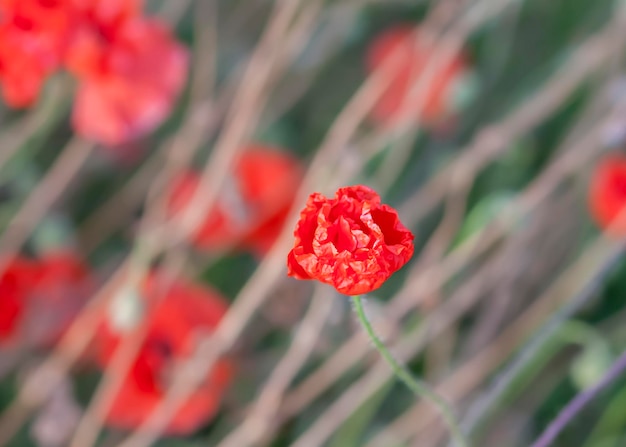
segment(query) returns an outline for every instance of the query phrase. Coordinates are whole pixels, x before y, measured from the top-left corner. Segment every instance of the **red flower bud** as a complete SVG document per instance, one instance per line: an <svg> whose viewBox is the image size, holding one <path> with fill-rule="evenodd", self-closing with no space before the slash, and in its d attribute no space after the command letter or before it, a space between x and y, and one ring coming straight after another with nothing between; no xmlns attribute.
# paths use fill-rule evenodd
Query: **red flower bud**
<svg viewBox="0 0 626 447"><path fill-rule="evenodd" d="M622 211L626 211L626 156L615 154L606 157L598 163L592 176L590 185L589 196L589 207L591 215L601 229L607 230L616 220ZM626 215L624 215L616 227L612 228L612 233L616 236L621 236L626 235Z"/></svg>
<svg viewBox="0 0 626 447"><path fill-rule="evenodd" d="M378 288L396 271L409 261L413 254L413 235L400 221L396 210L387 205L381 203L379 195L367 186L356 185L339 189L334 199L330 199L318 193L311 194L306 206L302 211L294 233L295 243L288 256L288 275L298 279L315 279L333 286L341 293L348 295L358 295L370 292Z"/></svg>

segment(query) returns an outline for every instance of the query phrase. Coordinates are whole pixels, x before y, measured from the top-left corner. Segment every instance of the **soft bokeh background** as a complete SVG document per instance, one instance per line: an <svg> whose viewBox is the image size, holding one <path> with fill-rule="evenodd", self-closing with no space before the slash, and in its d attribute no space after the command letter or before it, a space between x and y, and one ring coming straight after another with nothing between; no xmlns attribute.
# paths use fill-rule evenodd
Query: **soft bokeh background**
<svg viewBox="0 0 626 447"><path fill-rule="evenodd" d="M574 395L597 381L626 345L626 265L621 241L604 237L589 217L586 194L593 166L604 153L623 151L626 143L626 4L620 0L440 0L436 1L368 0L153 0L145 8L169 23L192 54L190 80L170 118L151 135L114 147L90 146L73 136L68 115L73 98L71 78L61 74L49 80L39 104L27 111L0 109L0 201L1 251L33 253L54 246L75 247L102 286L126 260L145 269L159 262L190 280L213 286L232 304L229 324L218 339L210 339L193 362L206 363L216 351L231 358L236 368L217 414L195 432L179 437L161 437L153 443L161 447L228 446L425 447L447 445L445 430L427 404L417 400L396 381L363 336L346 299L329 288L286 278L285 265L295 216L287 220L283 238L264 254L243 249L197 250L174 232L156 233L163 216L153 206L167 176L187 165L208 170L209 203L226 194L229 171L241 146L251 142L276 147L295 155L310 172L293 209L298 210L312 190L332 194L339 185L363 183L377 190L416 234L416 254L412 262L366 299L369 315L396 355L448 399L477 447L528 446ZM368 119L368 96L377 86L367 83L366 50L378 33L397 24L428 24L437 54L463 47L472 76L449 95L454 112L434 125L380 126ZM0 440L8 446L68 446L77 424L102 383L102 372L77 359L55 384L51 400L28 397L50 395L48 381L67 357L61 348L0 352ZM598 395L553 445L568 447L617 447L626 445L626 377ZM118 446L130 433L104 427L98 436L99 446ZM31 394L18 393L31 378Z"/></svg>

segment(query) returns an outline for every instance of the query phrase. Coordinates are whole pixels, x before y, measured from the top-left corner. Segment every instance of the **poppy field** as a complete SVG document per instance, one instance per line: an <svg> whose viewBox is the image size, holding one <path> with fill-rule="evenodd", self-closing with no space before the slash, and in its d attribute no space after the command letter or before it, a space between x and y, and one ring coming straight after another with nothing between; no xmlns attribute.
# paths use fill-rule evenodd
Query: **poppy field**
<svg viewBox="0 0 626 447"><path fill-rule="evenodd" d="M626 1L617 0L0 0L0 447L625 447L626 433Z"/></svg>

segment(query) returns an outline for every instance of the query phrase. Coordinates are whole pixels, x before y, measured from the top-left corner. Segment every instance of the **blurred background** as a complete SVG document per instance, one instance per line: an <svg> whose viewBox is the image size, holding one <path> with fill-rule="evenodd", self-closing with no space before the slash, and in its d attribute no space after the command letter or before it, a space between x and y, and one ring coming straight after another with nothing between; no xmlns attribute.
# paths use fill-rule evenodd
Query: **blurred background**
<svg viewBox="0 0 626 447"><path fill-rule="evenodd" d="M430 405L409 393L375 352L356 321L348 299L329 286L286 277L286 255L293 245L293 227L309 193L332 195L338 187L362 183L376 190L416 235L414 259L365 300L369 317L393 353L448 400L473 447L529 446L572 399L598 382L626 347L626 262L620 211L626 203L626 3L620 0L144 0L1 0L0 5L0 231L0 446L28 447L157 446L431 447L452 446L445 426ZM551 445L569 447L626 447L626 375L597 392Z"/></svg>

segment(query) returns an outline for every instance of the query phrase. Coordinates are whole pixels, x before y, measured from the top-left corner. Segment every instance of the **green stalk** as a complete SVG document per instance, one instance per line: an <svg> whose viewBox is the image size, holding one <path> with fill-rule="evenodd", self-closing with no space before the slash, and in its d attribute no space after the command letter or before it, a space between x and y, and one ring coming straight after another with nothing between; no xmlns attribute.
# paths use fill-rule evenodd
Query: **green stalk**
<svg viewBox="0 0 626 447"><path fill-rule="evenodd" d="M365 313L362 300L360 295L351 296L355 311L360 322L372 343L380 354L391 367L396 377L399 379L417 396L425 399L431 403L441 415L449 429L452 438L459 447L470 447L462 433L458 423L446 401L433 390L424 382L413 377L406 367L400 364L393 356L375 332Z"/></svg>

